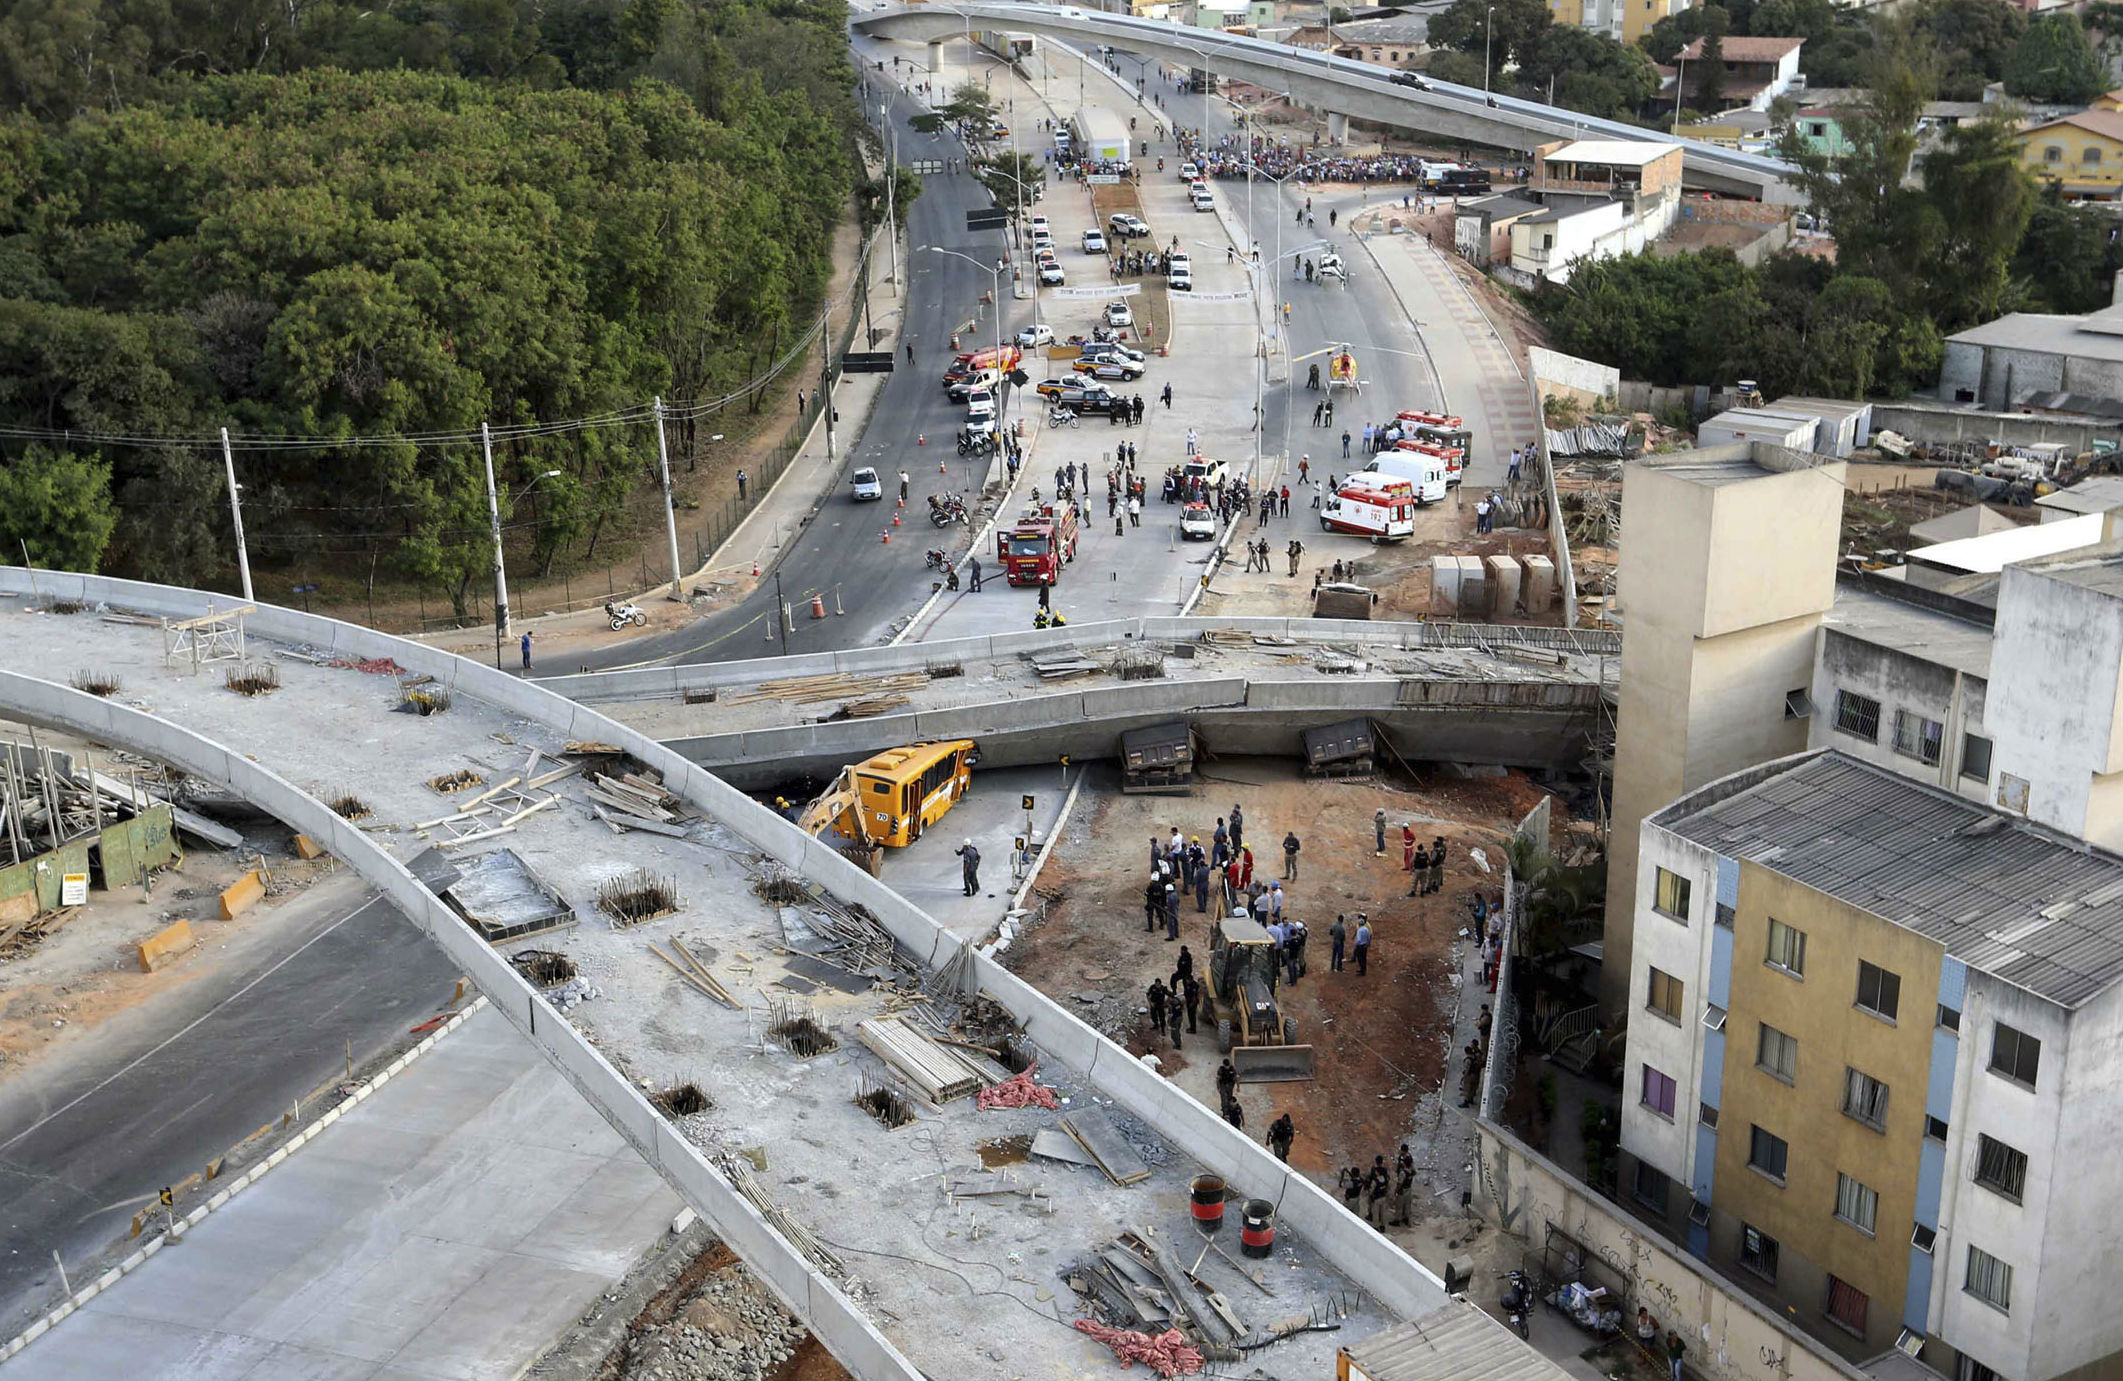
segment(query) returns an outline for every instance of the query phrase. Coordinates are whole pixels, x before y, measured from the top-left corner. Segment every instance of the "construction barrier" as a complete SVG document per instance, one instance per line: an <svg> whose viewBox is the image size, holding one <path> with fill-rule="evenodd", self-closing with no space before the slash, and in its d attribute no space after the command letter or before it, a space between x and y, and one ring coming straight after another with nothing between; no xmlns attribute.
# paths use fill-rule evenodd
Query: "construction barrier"
<svg viewBox="0 0 2123 1381"><path fill-rule="evenodd" d="M298 833L293 840L298 856L306 860L313 860L325 855L326 850L306 835Z"/></svg>
<svg viewBox="0 0 2123 1381"><path fill-rule="evenodd" d="M152 973L172 958L190 949L194 943L194 937L188 920L179 920L138 945L139 957L142 971Z"/></svg>
<svg viewBox="0 0 2123 1381"><path fill-rule="evenodd" d="M252 868L221 894L220 903L220 914L223 920L231 920L262 898L265 893L264 883L259 869Z"/></svg>

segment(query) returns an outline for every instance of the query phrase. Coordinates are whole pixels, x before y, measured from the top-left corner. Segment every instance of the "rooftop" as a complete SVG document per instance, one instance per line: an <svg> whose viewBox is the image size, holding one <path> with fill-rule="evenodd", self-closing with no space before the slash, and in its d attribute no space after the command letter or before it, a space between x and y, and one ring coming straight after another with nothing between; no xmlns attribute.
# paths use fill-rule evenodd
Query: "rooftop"
<svg viewBox="0 0 2123 1381"><path fill-rule="evenodd" d="M1544 210L1542 204L1507 194L1502 193L1460 201L1458 209L1461 214L1478 213L1486 216L1493 222L1510 220Z"/></svg>
<svg viewBox="0 0 2123 1381"><path fill-rule="evenodd" d="M1722 59L1728 63L1772 63L1801 48L1805 40L1799 37L1755 37L1727 36L1722 41ZM1704 38L1698 37L1683 50L1681 56L1691 62L1701 60L1703 53Z"/></svg>
<svg viewBox="0 0 2123 1381"><path fill-rule="evenodd" d="M1682 155L1679 145L1663 142L1624 140L1577 140L1545 152L1545 159L1548 164L1562 163L1593 164L1620 167L1644 167L1668 155L1677 159Z"/></svg>
<svg viewBox="0 0 2123 1381"><path fill-rule="evenodd" d="M2013 349L2123 363L2123 338L2114 334L2115 321L2104 312L2084 316L2029 313L2014 313L1948 336L1948 343Z"/></svg>
<svg viewBox="0 0 2123 1381"><path fill-rule="evenodd" d="M2095 476L2067 488L2040 497L2035 502L2040 507L2077 514L2097 514L2123 507L2123 476Z"/></svg>
<svg viewBox="0 0 2123 1381"><path fill-rule="evenodd" d="M2117 597L2123 597L2123 541L2101 542L2097 540L2044 559L2026 562L2024 569L2050 580ZM2105 521L2102 515L2095 514L2042 525L2049 528L2091 523L2098 533Z"/></svg>
<svg viewBox="0 0 2123 1381"><path fill-rule="evenodd" d="M2123 976L2123 859L1910 779L1830 751L1777 762L1737 774L1682 798L1652 818L1661 828L1722 854L1750 861L1941 943L1949 956L2066 1007L2078 1007Z"/></svg>
<svg viewBox="0 0 2123 1381"><path fill-rule="evenodd" d="M1828 628L1861 641L1988 680L1993 639L1992 628L1919 606L1909 600L1839 582L1834 602L1823 623Z"/></svg>
<svg viewBox="0 0 2123 1381"><path fill-rule="evenodd" d="M2022 135L2030 135L2059 125L2070 126L2123 144L2123 111L2087 109L2044 120L2032 121L2022 126Z"/></svg>
<svg viewBox="0 0 2123 1381"><path fill-rule="evenodd" d="M1768 477L1777 472L1746 456L1721 456L1710 453L1720 447L1693 451L1679 451L1656 457L1648 456L1630 468L1654 469L1691 483L1713 487Z"/></svg>
<svg viewBox="0 0 2123 1381"><path fill-rule="evenodd" d="M1906 554L1910 563L1972 574L1994 574L2008 565L2056 555L2093 545L2101 540L2104 519L2097 513L2050 522L2030 525L1915 549Z"/></svg>
<svg viewBox="0 0 2123 1381"><path fill-rule="evenodd" d="M1427 42L1428 16L1417 14L1386 19L1360 20L1331 25L1331 31L1336 39L1353 43L1396 42L1407 44L1423 44Z"/></svg>

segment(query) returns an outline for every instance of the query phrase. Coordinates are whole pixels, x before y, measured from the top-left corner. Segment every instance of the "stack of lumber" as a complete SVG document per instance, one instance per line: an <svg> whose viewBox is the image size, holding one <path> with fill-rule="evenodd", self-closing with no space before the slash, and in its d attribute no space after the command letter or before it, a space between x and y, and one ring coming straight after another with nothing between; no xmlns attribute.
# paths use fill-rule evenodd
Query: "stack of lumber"
<svg viewBox="0 0 2123 1381"><path fill-rule="evenodd" d="M708 968L687 949L682 941L674 937L670 943L684 962L674 958L651 943L648 947L657 957L677 972L694 988L733 1009L741 1007L740 1003L725 989Z"/></svg>
<svg viewBox="0 0 2123 1381"><path fill-rule="evenodd" d="M586 777L585 792L597 816L616 829L637 829L677 837L686 833L681 823L683 804L679 797L665 789L654 775L633 774L599 775L593 773Z"/></svg>
<svg viewBox="0 0 2123 1381"><path fill-rule="evenodd" d="M789 1215L756 1180L749 1165L739 1157L725 1154L716 1156L716 1164L735 1189L747 1199L770 1225L819 1269L836 1278L844 1274L844 1264L803 1224Z"/></svg>
<svg viewBox="0 0 2123 1381"><path fill-rule="evenodd" d="M885 1017L862 1021L857 1028L860 1040L903 1077L930 1102L939 1104L975 1094L986 1081L985 1073L954 1050L943 1045L902 1017Z"/></svg>
<svg viewBox="0 0 2123 1381"><path fill-rule="evenodd" d="M1072 1113L1060 1120L1060 1127L1077 1141L1116 1185L1127 1186L1149 1179L1152 1172L1148 1166L1119 1133L1103 1110L1093 1108Z"/></svg>
<svg viewBox="0 0 2123 1381"><path fill-rule="evenodd" d="M833 673L765 680L749 690L721 693L720 703L731 705L777 700L802 704L841 700L858 700L868 697L915 691L927 685L930 679L925 670L873 676L866 676L849 673Z"/></svg>

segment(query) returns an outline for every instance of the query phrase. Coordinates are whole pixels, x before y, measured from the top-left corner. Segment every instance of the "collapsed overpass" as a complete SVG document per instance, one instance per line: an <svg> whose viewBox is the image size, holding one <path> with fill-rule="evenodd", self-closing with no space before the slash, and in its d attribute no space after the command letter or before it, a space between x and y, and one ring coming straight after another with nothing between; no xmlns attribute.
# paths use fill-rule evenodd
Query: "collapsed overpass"
<svg viewBox="0 0 2123 1381"><path fill-rule="evenodd" d="M997 29L1076 44L1106 44L1283 93L1306 105L1334 114L1434 133L1448 140L1522 151L1555 140L1606 138L1676 144L1683 149L1683 182L1689 187L1774 202L1797 202L1802 196L1788 180L1793 170L1782 161L1514 97L1431 80L1428 91L1395 84L1376 66L1249 37L1075 6L966 0L949 5L918 3L860 15L851 22L855 31L878 38L936 43L976 30Z"/></svg>
<svg viewBox="0 0 2123 1381"><path fill-rule="evenodd" d="M893 891L672 750L544 687L419 644L302 612L261 605L243 615L240 664L174 656L165 622L230 612L227 596L105 578L0 568L0 640L11 652L0 678L0 715L162 760L244 797L339 857L439 944L518 1029L687 1200L854 1375L866 1381L1111 1369L1104 1351L1069 1327L1059 1274L1077 1251L1140 1222L1187 1232L1187 1179L1199 1168L1276 1205L1289 1256L1276 1262L1274 1313L1356 1299L1338 1334L1291 1337L1270 1354L1291 1374L1326 1374L1335 1345L1449 1307L1440 1282L1313 1183ZM1021 1028L1072 1109L1105 1115L1151 1164L1149 1179L1125 1186L1088 1175L1051 1176L1044 1205L982 1206L970 1232L951 1176L977 1172L978 1139L1031 1132L1055 1117L1035 1109L977 1113L960 1100L888 1132L854 1101L882 1066L859 1049L853 1027L913 1003L953 1014L970 993L992 1000ZM560 944L594 975L606 996L562 1013L438 892L434 856L463 871L506 851L551 890ZM802 1057L767 1037L768 1002L792 920L844 925L857 903L891 947L903 976L816 998L818 1019L843 1037L840 1050ZM677 823L624 834L600 818L581 776L557 770L597 743L660 775ZM486 838L450 840L450 781L467 774L503 790L542 782L545 795ZM607 887L645 875L669 889L676 914L623 925L599 910ZM736 1000L731 1007L651 958L651 944L682 939ZM251 695L224 683L229 665L272 666L278 688ZM693 1113L651 1099L694 1083L710 1105ZM108 699L70 688L89 669L122 687ZM368 810L358 825L322 801L356 793ZM406 713L412 690L436 713Z"/></svg>

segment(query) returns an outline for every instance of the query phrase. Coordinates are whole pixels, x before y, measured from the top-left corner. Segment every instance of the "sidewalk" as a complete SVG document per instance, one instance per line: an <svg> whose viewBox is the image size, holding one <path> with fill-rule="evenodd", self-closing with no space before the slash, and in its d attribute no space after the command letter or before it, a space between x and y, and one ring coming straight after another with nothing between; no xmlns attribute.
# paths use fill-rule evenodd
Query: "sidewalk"
<svg viewBox="0 0 2123 1381"><path fill-rule="evenodd" d="M494 1009L487 1008L246 1191L0 1368L0 1381L42 1381L54 1377L197 1378L514 1378L664 1235L681 1201Z"/></svg>

